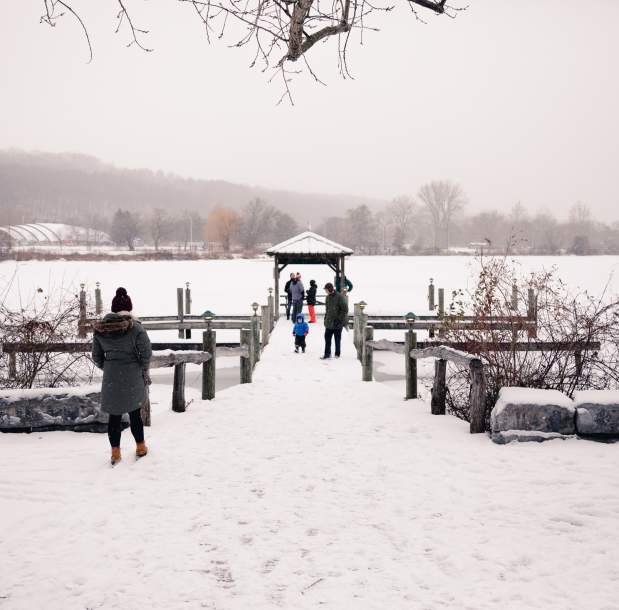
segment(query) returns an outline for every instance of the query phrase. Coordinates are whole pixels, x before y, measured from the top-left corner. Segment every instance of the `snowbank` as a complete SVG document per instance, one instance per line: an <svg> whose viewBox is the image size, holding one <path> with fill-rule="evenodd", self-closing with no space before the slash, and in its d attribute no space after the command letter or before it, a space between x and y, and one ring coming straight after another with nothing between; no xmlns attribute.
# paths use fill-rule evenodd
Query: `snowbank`
<svg viewBox="0 0 619 610"><path fill-rule="evenodd" d="M8 404L20 401L30 401L32 402L55 398L62 399L70 397L83 397L94 394L100 393L100 384L92 384L73 387L45 388L19 389L0 389L0 402Z"/></svg>

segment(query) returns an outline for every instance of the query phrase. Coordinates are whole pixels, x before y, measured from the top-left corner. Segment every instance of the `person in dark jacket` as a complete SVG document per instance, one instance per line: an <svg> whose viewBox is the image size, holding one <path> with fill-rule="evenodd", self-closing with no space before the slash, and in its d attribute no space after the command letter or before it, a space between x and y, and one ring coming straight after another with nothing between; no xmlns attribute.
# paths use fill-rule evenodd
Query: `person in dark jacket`
<svg viewBox="0 0 619 610"><path fill-rule="evenodd" d="M341 340L342 330L348 323L348 305L346 297L341 293L335 291L333 284L327 283L324 287L327 294L325 305L326 309L324 322L325 324L325 346L324 355L320 358L328 360L331 356L331 343L333 337L335 340L335 357L339 359L341 352Z"/></svg>
<svg viewBox="0 0 619 610"><path fill-rule="evenodd" d="M308 306L309 316L310 316L309 323L316 323L316 318L315 309L316 301L317 285L313 278L310 282L310 286L307 292L306 297L306 301Z"/></svg>
<svg viewBox="0 0 619 610"><path fill-rule="evenodd" d="M121 418L124 413L129 413L131 431L136 443L136 457L144 457L148 451L144 441L144 433L140 410L147 400L147 385L150 381L148 371L152 352L149 338L141 323L132 316L132 302L125 288L119 287L112 302L112 313L107 314L102 321L95 324L93 338L92 357L96 366L103 370L101 397L101 406L103 411L109 414L108 435L112 450L111 459L112 466L120 460Z"/></svg>
<svg viewBox="0 0 619 610"><path fill-rule="evenodd" d="M295 353L298 353L300 347L305 354L306 346L306 337L309 332L309 326L304 320L303 314L299 314L296 319L296 323L293 327L293 334L295 338Z"/></svg>
<svg viewBox="0 0 619 610"><path fill-rule="evenodd" d="M304 286L301 280L301 274L297 273L294 279L291 281L290 288L293 309L292 318L295 322L297 317L302 311L303 305L303 301L305 294Z"/></svg>
<svg viewBox="0 0 619 610"><path fill-rule="evenodd" d="M288 321L290 318L290 314L292 306L292 299L291 292L290 288L291 284L296 277L296 273L291 273L290 278L285 285L284 290L287 296L286 309L286 317Z"/></svg>
<svg viewBox="0 0 619 610"><path fill-rule="evenodd" d="M351 281L346 276L345 281L345 286L348 293L352 291L353 289L353 285ZM340 289L341 281L340 276L336 276L335 281L335 290L340 293Z"/></svg>

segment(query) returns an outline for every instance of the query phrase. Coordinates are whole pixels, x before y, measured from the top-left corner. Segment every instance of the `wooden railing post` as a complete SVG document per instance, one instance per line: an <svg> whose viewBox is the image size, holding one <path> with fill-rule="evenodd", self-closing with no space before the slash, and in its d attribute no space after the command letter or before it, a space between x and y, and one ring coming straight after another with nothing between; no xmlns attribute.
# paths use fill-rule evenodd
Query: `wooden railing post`
<svg viewBox="0 0 619 610"><path fill-rule="evenodd" d="M262 343L263 347L269 343L270 335L269 305L261 305L261 323Z"/></svg>
<svg viewBox="0 0 619 610"><path fill-rule="evenodd" d="M417 344L417 339L416 334L411 328L406 332L405 341L405 360L406 382L406 399L413 399L417 398L418 391L417 384L417 363L415 359L411 357L410 351L416 348Z"/></svg>
<svg viewBox="0 0 619 610"><path fill-rule="evenodd" d="M430 282L428 288L428 309L432 312L435 308L435 287L433 283L433 278L430 278Z"/></svg>
<svg viewBox="0 0 619 610"><path fill-rule="evenodd" d="M360 310L358 322L358 348L357 352L359 361L361 361L363 356L363 341L365 330L368 320L368 315L364 313L367 304L364 300L359 303L359 310Z"/></svg>
<svg viewBox="0 0 619 610"><path fill-rule="evenodd" d="M184 307L183 288L177 288L177 309L178 319L181 324L184 320ZM183 339L185 338L185 334L184 329L178 328L178 338Z"/></svg>
<svg viewBox="0 0 619 610"><path fill-rule="evenodd" d="M247 349L246 354L241 354L240 359L240 384L248 383L252 383L252 361L251 363L252 355L252 333L251 329L240 329L240 347Z"/></svg>
<svg viewBox="0 0 619 610"><path fill-rule="evenodd" d="M96 282L95 295L95 311L96 315L100 315L101 314L103 310L102 299L102 295L101 291L100 284L99 282Z"/></svg>
<svg viewBox="0 0 619 610"><path fill-rule="evenodd" d="M486 384L483 364L480 359L476 358L471 360L470 365L470 377L471 381L469 401L470 409L470 433L482 433L485 431L486 391Z"/></svg>
<svg viewBox="0 0 619 610"><path fill-rule="evenodd" d="M357 352L358 359L360 355L360 345L359 324L360 312L361 312L359 303L355 303L353 310L353 343Z"/></svg>
<svg viewBox="0 0 619 610"><path fill-rule="evenodd" d="M517 311L518 309L518 286L515 282L512 284L511 301L510 306L513 311Z"/></svg>
<svg viewBox="0 0 619 610"><path fill-rule="evenodd" d="M80 284L79 303L78 333L78 338L85 338L87 334L86 331L86 321L87 317L86 308L86 299L85 284Z"/></svg>
<svg viewBox="0 0 619 610"><path fill-rule="evenodd" d="M441 317L441 322L439 328L439 337L443 337L445 333L443 324L442 319L444 316L445 311L444 306L445 308L444 301L444 288L438 288L438 315L440 319Z"/></svg>
<svg viewBox="0 0 619 610"><path fill-rule="evenodd" d="M362 381L373 381L373 347L368 343L373 341L374 336L373 331L374 329L370 326L366 326L364 330L362 349Z"/></svg>
<svg viewBox="0 0 619 610"><path fill-rule="evenodd" d="M273 289L269 288L268 304L270 313L269 324L270 322L270 331L272 332L274 328L276 318L275 313L275 309L273 293Z"/></svg>
<svg viewBox="0 0 619 610"><path fill-rule="evenodd" d="M209 329L203 332L203 351L207 352L211 354L211 358L202 364L202 400L212 400L215 398L216 384L216 331Z"/></svg>
<svg viewBox="0 0 619 610"><path fill-rule="evenodd" d="M9 355L9 360L8 375L10 379L14 380L17 376L17 360L15 352L9 352L8 357Z"/></svg>
<svg viewBox="0 0 619 610"><path fill-rule="evenodd" d="M172 397L172 410L176 412L183 412L186 410L185 393L185 375L186 363L179 363L174 366L173 392Z"/></svg>
<svg viewBox="0 0 619 610"><path fill-rule="evenodd" d="M260 361L261 354L260 337L260 321L257 314L257 310L259 305L257 303L253 303L252 308L253 306L254 313L251 319L252 343L252 367L256 366L256 363Z"/></svg>
<svg viewBox="0 0 619 610"><path fill-rule="evenodd" d="M431 414L444 415L446 411L446 393L447 389L446 382L446 371L447 361L443 359L439 359L435 361L435 374L431 398Z"/></svg>
<svg viewBox="0 0 619 610"><path fill-rule="evenodd" d="M191 294L190 283L186 281L185 298L185 314L190 316L191 312L191 305L192 301L191 298ZM185 330L185 339L191 339L192 335L191 328Z"/></svg>
<svg viewBox="0 0 619 610"><path fill-rule="evenodd" d="M527 317L529 321L533 323L527 326L528 330L528 338L537 338L537 316L536 297L534 288L528 288L528 298Z"/></svg>

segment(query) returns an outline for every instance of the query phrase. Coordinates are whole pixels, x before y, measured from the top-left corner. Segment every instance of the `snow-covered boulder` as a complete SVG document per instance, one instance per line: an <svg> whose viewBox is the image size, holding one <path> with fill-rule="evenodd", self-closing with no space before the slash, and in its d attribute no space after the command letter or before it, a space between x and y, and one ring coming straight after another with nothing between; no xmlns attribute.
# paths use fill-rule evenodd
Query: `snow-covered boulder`
<svg viewBox="0 0 619 610"><path fill-rule="evenodd" d="M619 435L619 391L613 390L589 390L575 392L574 401L576 409L576 429L579 434L594 434Z"/></svg>
<svg viewBox="0 0 619 610"><path fill-rule="evenodd" d="M491 428L493 441L502 443L510 441L505 438L512 440L546 440L560 436L571 435L575 434L575 409L573 401L558 390L543 390L531 388L509 387L503 387L500 391L497 402L491 413ZM516 432L533 432L544 433L548 435L523 435L516 439Z"/></svg>
<svg viewBox="0 0 619 610"><path fill-rule="evenodd" d="M107 424L107 415L100 410L100 385L90 385L71 388L49 388L0 390L0 431L28 431L65 430L105 432Z"/></svg>

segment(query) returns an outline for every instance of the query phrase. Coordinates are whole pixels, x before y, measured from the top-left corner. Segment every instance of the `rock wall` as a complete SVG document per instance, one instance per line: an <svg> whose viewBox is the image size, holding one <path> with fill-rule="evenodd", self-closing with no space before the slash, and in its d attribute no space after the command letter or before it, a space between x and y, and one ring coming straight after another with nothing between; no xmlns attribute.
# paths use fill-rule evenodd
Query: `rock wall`
<svg viewBox="0 0 619 610"><path fill-rule="evenodd" d="M100 409L100 386L85 386L78 388L44 388L32 390L0 390L0 432L26 432L56 430L65 430L99 432L107 432L107 415Z"/></svg>

